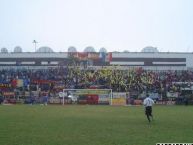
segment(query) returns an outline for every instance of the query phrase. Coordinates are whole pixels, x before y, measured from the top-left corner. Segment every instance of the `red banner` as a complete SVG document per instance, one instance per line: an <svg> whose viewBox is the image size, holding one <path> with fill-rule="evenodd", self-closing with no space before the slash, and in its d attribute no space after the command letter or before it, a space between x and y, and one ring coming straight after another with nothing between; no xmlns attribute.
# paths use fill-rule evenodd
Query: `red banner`
<svg viewBox="0 0 193 145"><path fill-rule="evenodd" d="M48 80L32 80L32 83L39 84L45 84L56 83L56 81Z"/></svg>
<svg viewBox="0 0 193 145"><path fill-rule="evenodd" d="M86 52L78 52L78 58L81 60L87 60L88 56L88 53Z"/></svg>
<svg viewBox="0 0 193 145"><path fill-rule="evenodd" d="M88 58L94 60L98 60L99 58L99 53L93 53L95 52L91 53L93 52L89 53L88 54Z"/></svg>
<svg viewBox="0 0 193 145"><path fill-rule="evenodd" d="M15 93L13 92L3 92L3 95L6 96L15 96Z"/></svg>

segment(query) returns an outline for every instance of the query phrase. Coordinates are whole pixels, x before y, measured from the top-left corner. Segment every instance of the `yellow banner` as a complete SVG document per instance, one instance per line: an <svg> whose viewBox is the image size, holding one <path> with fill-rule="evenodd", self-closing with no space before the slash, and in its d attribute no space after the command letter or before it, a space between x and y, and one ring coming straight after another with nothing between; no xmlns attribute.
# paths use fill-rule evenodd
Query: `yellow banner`
<svg viewBox="0 0 193 145"><path fill-rule="evenodd" d="M112 105L126 105L126 99L124 98L114 98L116 99L112 99Z"/></svg>

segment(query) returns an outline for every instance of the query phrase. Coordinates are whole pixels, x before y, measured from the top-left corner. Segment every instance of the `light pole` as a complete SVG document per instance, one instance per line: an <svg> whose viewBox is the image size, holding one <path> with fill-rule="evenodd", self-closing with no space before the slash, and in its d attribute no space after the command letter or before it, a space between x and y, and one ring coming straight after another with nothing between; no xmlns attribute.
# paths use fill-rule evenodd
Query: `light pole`
<svg viewBox="0 0 193 145"><path fill-rule="evenodd" d="M35 53L36 51L36 46L38 42L35 40L34 39L32 43L34 43Z"/></svg>

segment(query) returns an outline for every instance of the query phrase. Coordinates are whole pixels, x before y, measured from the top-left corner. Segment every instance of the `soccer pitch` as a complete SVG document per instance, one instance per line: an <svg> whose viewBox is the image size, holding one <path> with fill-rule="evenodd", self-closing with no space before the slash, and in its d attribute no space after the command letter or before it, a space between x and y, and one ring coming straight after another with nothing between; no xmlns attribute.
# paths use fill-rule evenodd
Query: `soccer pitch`
<svg viewBox="0 0 193 145"><path fill-rule="evenodd" d="M74 105L58 106L50 105L46 106L36 105L31 106L29 105L12 105L8 106L4 105L0 107L0 145L154 145L159 142L180 142L184 143L193 142L193 106L153 106L153 112L155 120L150 125L144 115L144 108L141 106L124 106L120 107L110 106Z"/></svg>

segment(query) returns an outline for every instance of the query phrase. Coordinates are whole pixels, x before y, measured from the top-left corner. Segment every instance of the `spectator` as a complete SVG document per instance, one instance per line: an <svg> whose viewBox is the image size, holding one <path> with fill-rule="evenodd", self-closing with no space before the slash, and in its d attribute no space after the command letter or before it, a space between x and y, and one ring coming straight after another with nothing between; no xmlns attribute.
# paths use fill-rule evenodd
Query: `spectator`
<svg viewBox="0 0 193 145"><path fill-rule="evenodd" d="M46 107L48 103L48 95L45 93L44 92L43 99L43 103Z"/></svg>
<svg viewBox="0 0 193 145"><path fill-rule="evenodd" d="M1 92L0 94L0 105L4 102L4 98Z"/></svg>

